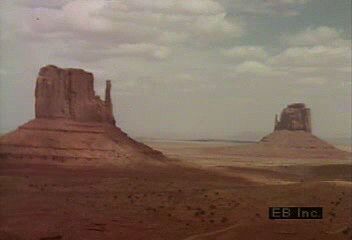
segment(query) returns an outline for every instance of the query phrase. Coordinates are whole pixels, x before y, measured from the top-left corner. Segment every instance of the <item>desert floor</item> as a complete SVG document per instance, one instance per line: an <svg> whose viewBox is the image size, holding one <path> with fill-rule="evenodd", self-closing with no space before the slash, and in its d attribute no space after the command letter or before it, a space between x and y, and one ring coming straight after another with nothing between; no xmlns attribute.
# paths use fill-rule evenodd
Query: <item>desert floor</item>
<svg viewBox="0 0 352 240"><path fill-rule="evenodd" d="M352 239L352 185L351 176L352 166L350 160L327 159L290 159L259 157L239 157L222 153L223 147L236 147L228 143L217 143L149 141L149 145L164 152L170 159L170 163L159 166L143 165L127 168L99 165L99 167L86 167L46 162L40 164L25 160L0 160L0 239L49 240L63 239L82 240L104 239L183 240L213 239L222 240L250 239L273 240L298 239L303 240ZM324 216L322 220L268 220L268 206L318 206L324 208Z"/></svg>

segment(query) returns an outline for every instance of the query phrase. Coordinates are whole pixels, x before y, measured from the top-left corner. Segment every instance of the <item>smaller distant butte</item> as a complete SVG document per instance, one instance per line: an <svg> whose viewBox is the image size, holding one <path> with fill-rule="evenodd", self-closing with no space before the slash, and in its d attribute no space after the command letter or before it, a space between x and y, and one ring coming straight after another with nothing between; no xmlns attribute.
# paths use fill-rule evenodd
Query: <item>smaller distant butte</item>
<svg viewBox="0 0 352 240"><path fill-rule="evenodd" d="M236 146L229 148L224 148L224 153L235 156L272 158L285 159L317 159L321 160L328 159L349 159L352 154L341 150L312 134L311 117L311 111L302 103L296 103L288 105L282 112L279 120L277 114L275 118L274 131L261 139L258 143L245 145Z"/></svg>
<svg viewBox="0 0 352 240"><path fill-rule="evenodd" d="M349 158L350 154L337 148L325 141L324 141L312 134L311 117L311 113L310 109L306 107L304 103L292 103L282 110L279 121L277 114L275 117L274 132L262 138L258 145L257 151L259 150L266 155L273 155L281 157L304 158L317 158L342 159Z"/></svg>

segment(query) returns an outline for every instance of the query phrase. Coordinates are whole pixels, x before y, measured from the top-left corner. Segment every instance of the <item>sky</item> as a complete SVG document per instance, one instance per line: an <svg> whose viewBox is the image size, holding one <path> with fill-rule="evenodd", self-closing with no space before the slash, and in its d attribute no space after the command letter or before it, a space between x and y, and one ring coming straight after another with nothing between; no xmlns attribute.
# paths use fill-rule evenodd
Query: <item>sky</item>
<svg viewBox="0 0 352 240"><path fill-rule="evenodd" d="M288 103L303 102L312 110L313 133L324 138L349 137L351 133L351 0L45 0L0 0L0 133L10 131L34 117L34 89L36 77L41 66L52 64L61 67L82 68L94 74L96 94L102 96L106 79L111 79L114 110L118 125L131 136L154 138L219 138L228 139L272 132L275 114L280 112Z"/></svg>

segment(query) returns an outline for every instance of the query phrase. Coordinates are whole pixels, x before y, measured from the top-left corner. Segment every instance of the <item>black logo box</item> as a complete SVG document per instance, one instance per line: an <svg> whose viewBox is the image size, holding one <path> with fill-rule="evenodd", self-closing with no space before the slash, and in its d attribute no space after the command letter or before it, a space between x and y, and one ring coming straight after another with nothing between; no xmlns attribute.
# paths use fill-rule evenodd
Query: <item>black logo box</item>
<svg viewBox="0 0 352 240"><path fill-rule="evenodd" d="M269 207L269 219L274 219L272 220L279 219L322 219L323 217L323 208L321 207Z"/></svg>

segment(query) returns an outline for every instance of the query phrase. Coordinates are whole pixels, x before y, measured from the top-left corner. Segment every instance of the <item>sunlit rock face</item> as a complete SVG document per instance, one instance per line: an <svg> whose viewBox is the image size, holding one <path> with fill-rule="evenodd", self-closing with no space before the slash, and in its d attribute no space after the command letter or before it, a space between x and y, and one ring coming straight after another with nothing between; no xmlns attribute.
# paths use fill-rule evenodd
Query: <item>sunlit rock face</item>
<svg viewBox="0 0 352 240"><path fill-rule="evenodd" d="M35 97L35 114L36 118L63 118L83 122L106 122L111 124L115 124L115 120L112 111L112 105L110 96L111 82L107 81L105 101L101 100L99 96L96 96L94 90L94 81L93 74L80 69L75 69L71 68L67 69L63 69L52 65L48 65L40 69L36 82Z"/></svg>
<svg viewBox="0 0 352 240"><path fill-rule="evenodd" d="M311 122L311 118L310 109L306 107L304 103L296 103L288 105L285 109L282 110L279 120L276 114L275 120L275 124L274 129L277 130L286 130L295 131L302 130L307 132L311 132L312 131Z"/></svg>

